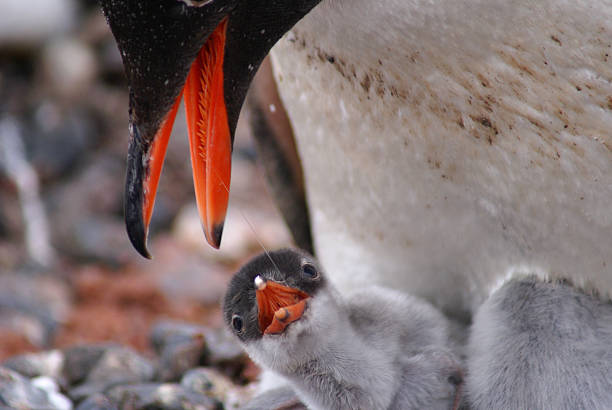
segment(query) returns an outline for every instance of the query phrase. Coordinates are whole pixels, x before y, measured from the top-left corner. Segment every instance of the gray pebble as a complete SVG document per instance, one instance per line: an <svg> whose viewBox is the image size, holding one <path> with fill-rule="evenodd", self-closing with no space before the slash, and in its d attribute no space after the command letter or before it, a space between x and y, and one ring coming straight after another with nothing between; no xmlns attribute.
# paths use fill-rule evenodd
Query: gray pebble
<svg viewBox="0 0 612 410"><path fill-rule="evenodd" d="M60 393L58 384L55 380L47 376L41 376L31 379L32 385L42 390L47 394L47 398L54 408L61 410L73 410L73 404L67 397Z"/></svg>
<svg viewBox="0 0 612 410"><path fill-rule="evenodd" d="M125 386L117 386L110 390L107 394L110 399L117 403L120 408L127 408L136 410L141 409L187 410L206 410L223 409L223 405L219 402L211 398L186 389L177 384L170 384L145 384Z"/></svg>
<svg viewBox="0 0 612 410"><path fill-rule="evenodd" d="M173 320L163 320L156 323L152 328L150 336L150 343L158 354L162 354L167 347L172 345L188 343L196 339L202 339L208 328L185 322Z"/></svg>
<svg viewBox="0 0 612 410"><path fill-rule="evenodd" d="M237 408L244 404L254 393L254 389L249 387L237 386L226 376L215 369L209 368L194 368L185 373L180 383L183 387L189 390L212 397L224 403L227 408Z"/></svg>
<svg viewBox="0 0 612 410"><path fill-rule="evenodd" d="M243 362L246 356L241 346L237 342L235 337L229 333L225 327L218 329L206 328L205 334L204 332L209 354L208 363L213 365L222 364L226 364L230 362Z"/></svg>
<svg viewBox="0 0 612 410"><path fill-rule="evenodd" d="M43 275L25 271L8 274L0 275L0 326L9 328L14 327L11 321L16 320L20 321L17 326L31 343L43 347L52 339L52 334L58 324L66 320L70 307L70 291L63 281L50 275Z"/></svg>
<svg viewBox="0 0 612 410"><path fill-rule="evenodd" d="M72 385L79 383L85 380L89 373L96 365L100 359L109 348L117 348L118 344L108 344L77 345L63 349L64 361L64 374L69 384Z"/></svg>
<svg viewBox="0 0 612 410"><path fill-rule="evenodd" d="M62 371L64 364L64 356L62 352L58 350L44 351L46 352L31 353L14 356L4 361L1 365L15 371L26 377L31 378L41 376L47 376L57 380L61 380Z"/></svg>
<svg viewBox="0 0 612 410"><path fill-rule="evenodd" d="M153 365L150 361L129 348L121 347L107 349L99 359L87 376L84 383L70 390L69 395L72 399L78 402L93 394L105 392L112 387L125 384L134 383L144 383L152 380L155 374L155 369Z"/></svg>
<svg viewBox="0 0 612 410"><path fill-rule="evenodd" d="M64 408L59 408L55 406L53 402L49 400L48 394L43 390L34 386L29 380L12 370L0 366L0 403L10 408L21 409L37 409L64 410Z"/></svg>
<svg viewBox="0 0 612 410"><path fill-rule="evenodd" d="M119 408L116 403L112 402L109 398L99 392L88 397L79 404L76 408L76 410L118 410Z"/></svg>
<svg viewBox="0 0 612 410"><path fill-rule="evenodd" d="M108 348L100 358L85 380L88 382L103 382L112 381L124 383L131 383L129 382L139 383L149 381L153 379L155 369L151 362L130 348L124 347Z"/></svg>
<svg viewBox="0 0 612 410"><path fill-rule="evenodd" d="M195 367L204 362L208 354L204 333L206 329L202 327L178 321L160 321L153 327L150 338L151 343L156 351L160 356L158 370L158 379L162 381L171 381L178 380L183 373L189 369Z"/></svg>

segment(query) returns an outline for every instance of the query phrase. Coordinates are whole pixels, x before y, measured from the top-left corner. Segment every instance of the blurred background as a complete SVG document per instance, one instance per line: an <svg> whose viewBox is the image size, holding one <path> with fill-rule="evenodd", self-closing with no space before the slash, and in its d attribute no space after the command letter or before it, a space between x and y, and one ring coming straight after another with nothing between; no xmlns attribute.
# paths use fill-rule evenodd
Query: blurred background
<svg viewBox="0 0 612 410"><path fill-rule="evenodd" d="M159 362L164 353L153 333L175 326L177 332L189 332L178 325L189 323L211 332L205 339L223 333L219 303L233 271L252 254L261 251L260 240L267 249L290 245L290 237L266 189L247 124L248 108L240 117L234 150L231 194L221 251L215 251L206 244L195 206L184 113L179 111L165 162L151 226L149 248L155 259L148 261L139 256L128 241L123 222L123 194L128 136L128 93L120 56L96 0L1 0L0 5L0 362L11 363L11 358L24 353L58 351L66 356L70 348L110 342L131 349L158 367L155 380L180 380L180 373L160 377ZM253 379L258 372L229 341L233 364L219 369L237 385ZM208 345L206 353L191 359L194 365L209 365L220 362L209 357L214 348ZM62 391L69 391L87 378L66 380L65 368L58 382Z"/></svg>

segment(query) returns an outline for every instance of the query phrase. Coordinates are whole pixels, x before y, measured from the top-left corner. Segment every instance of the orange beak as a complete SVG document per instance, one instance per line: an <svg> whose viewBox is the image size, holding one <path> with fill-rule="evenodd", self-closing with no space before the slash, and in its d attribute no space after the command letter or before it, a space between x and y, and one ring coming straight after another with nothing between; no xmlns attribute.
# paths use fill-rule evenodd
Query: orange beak
<svg viewBox="0 0 612 410"><path fill-rule="evenodd" d="M231 166L231 141L224 95L223 64L227 22L226 17L211 35L194 62L188 75L184 90L189 139L197 206L207 240L213 247L218 248L220 244L229 197Z"/></svg>
<svg viewBox="0 0 612 410"><path fill-rule="evenodd" d="M306 300L310 297L306 293L300 290L282 285L270 280L264 283L258 275L259 281L256 278L256 296L258 308L258 319L260 328L264 334L279 334L283 332L288 325L300 319L305 311L306 305Z"/></svg>
<svg viewBox="0 0 612 410"><path fill-rule="evenodd" d="M149 226L153 212L155 198L169 138L180 101L184 94L191 155L196 201L206 239L211 246L219 249L229 197L232 145L225 102L223 65L227 24L226 17L219 24L199 52L192 64L182 92L177 97L173 106L164 119L151 144L148 157L144 155L145 170L142 182L142 221L135 221L134 226L143 226L138 229L132 228L128 221L128 231L133 244L143 256L150 257L145 245Z"/></svg>

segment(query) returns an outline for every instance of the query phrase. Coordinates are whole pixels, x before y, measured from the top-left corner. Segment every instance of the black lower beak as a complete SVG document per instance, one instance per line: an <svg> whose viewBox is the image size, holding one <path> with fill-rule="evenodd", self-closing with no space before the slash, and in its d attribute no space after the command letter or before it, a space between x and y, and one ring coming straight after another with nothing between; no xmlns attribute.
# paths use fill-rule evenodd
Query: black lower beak
<svg viewBox="0 0 612 410"><path fill-rule="evenodd" d="M151 257L146 245L147 237L147 229L144 222L143 213L143 191L142 187L145 176L145 167L143 163L143 158L146 158L150 145L144 144L140 138L137 129L133 133L134 137L130 141L128 150L126 182L125 183L124 211L126 227L129 239L136 250L144 257L150 259Z"/></svg>

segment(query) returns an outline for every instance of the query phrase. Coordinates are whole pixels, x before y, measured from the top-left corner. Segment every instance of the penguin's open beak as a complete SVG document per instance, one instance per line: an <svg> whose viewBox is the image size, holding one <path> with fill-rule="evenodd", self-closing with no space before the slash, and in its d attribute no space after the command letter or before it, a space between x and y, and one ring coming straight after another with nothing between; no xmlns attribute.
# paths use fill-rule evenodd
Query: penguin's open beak
<svg viewBox="0 0 612 410"><path fill-rule="evenodd" d="M258 308L258 317L260 330L265 334L278 334L283 333L286 327L301 318L306 308L306 302L309 297L306 293L298 289L285 286L270 280L266 282L258 275L255 279L256 296Z"/></svg>
<svg viewBox="0 0 612 410"><path fill-rule="evenodd" d="M196 201L206 239L215 249L220 246L229 195L232 145L235 126L244 95L236 94L237 104L230 97L231 115L228 119L225 78L226 47L230 15L234 5L227 3L194 8L175 0L165 0L154 2L101 0L102 6L121 53L130 89L130 139L128 153L124 208L127 232L132 243L141 255L150 258L146 243L158 185L169 139L180 102L184 99L186 112ZM245 93L251 78L246 78Z"/></svg>
<svg viewBox="0 0 612 410"><path fill-rule="evenodd" d="M131 241L137 250L145 257L150 257L146 245L149 226L153 212L155 198L169 138L180 101L184 96L196 201L206 240L217 249L220 245L229 196L232 142L228 121L224 95L223 72L224 52L228 18L224 18L210 35L195 57L191 65L183 87L153 137L149 139L141 136L138 118L131 118L132 136L129 147L125 210L127 231Z"/></svg>
<svg viewBox="0 0 612 410"><path fill-rule="evenodd" d="M187 118L196 199L204 232L209 243L217 249L220 245L229 194L232 143L238 117L250 83L262 61L276 41L316 4L319 0L295 0L272 7L266 2L241 2L237 0L218 0L211 2L196 2L202 7L189 7L184 1L172 0L145 1L135 0L99 0L119 47L130 89L130 136L125 193L125 216L128 235L135 248L145 257L150 257L146 244L157 188L168 141L180 101L184 98Z"/></svg>

